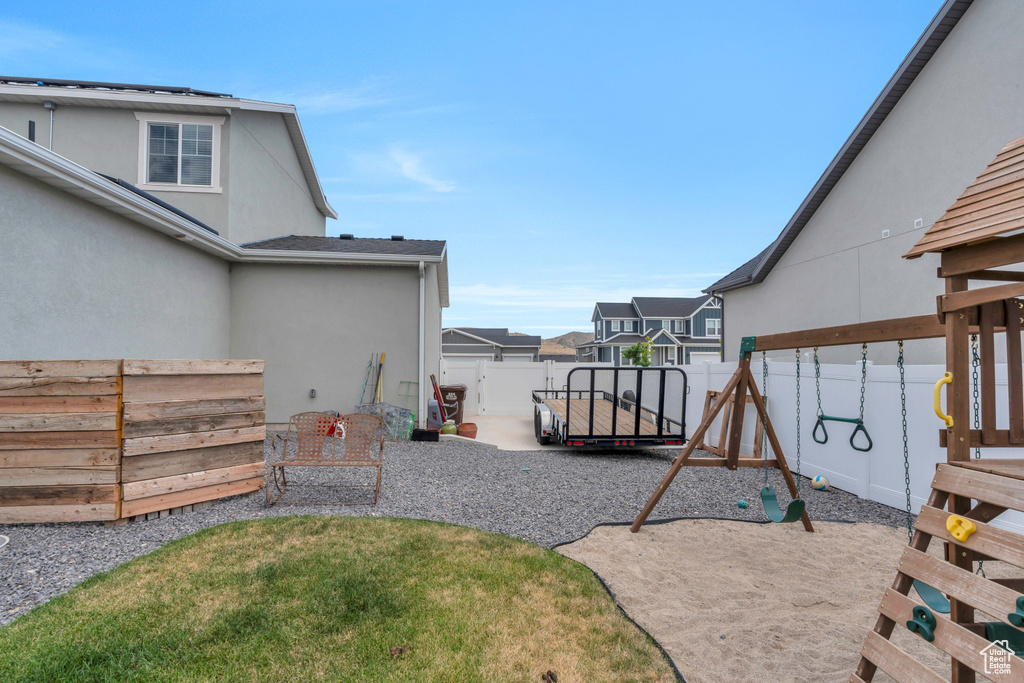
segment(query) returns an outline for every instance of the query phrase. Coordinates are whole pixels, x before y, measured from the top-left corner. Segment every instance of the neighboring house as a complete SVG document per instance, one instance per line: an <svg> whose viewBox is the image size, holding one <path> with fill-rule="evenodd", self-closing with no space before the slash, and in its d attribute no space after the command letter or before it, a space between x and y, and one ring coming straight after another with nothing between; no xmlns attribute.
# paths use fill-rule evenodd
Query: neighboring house
<svg viewBox="0 0 1024 683"><path fill-rule="evenodd" d="M508 328L467 328L447 328L442 331L442 357L454 360L532 361L539 361L541 338L537 336L510 334Z"/></svg>
<svg viewBox="0 0 1024 683"><path fill-rule="evenodd" d="M1016 0L947 1L942 7L775 241L749 261L704 291L722 296L730 320L725 329L725 359L737 359L741 337L934 313L936 296L942 294L942 280L934 276L940 260L934 253L910 262L902 258L1007 143L1024 134L1024 86L1020 66L1024 61L1024 4ZM944 363L944 342L940 339L907 343L907 362L917 364ZM839 347L821 350L822 359L846 362L859 358L860 348ZM869 358L886 364L896 359L896 344L878 344L869 349ZM772 354L792 358L792 351ZM765 245L751 244L752 252Z"/></svg>
<svg viewBox="0 0 1024 683"><path fill-rule="evenodd" d="M401 381L418 379L424 393L440 364L441 309L449 305L445 241L325 237L326 218L335 216L321 189L293 107L183 89L112 84L0 79L0 273L0 359L193 358L264 358L268 422L272 425L286 423L289 415L309 410L350 410L357 401L371 354L385 351L383 399L401 405Z"/></svg>
<svg viewBox="0 0 1024 683"><path fill-rule="evenodd" d="M568 353L550 354L541 353L539 357L539 361L567 362L569 363L576 362L577 358L576 354L573 351Z"/></svg>
<svg viewBox="0 0 1024 683"><path fill-rule="evenodd" d="M617 366L630 364L620 355L623 350L649 337L653 343L652 365L669 365L719 361L721 357L722 311L720 301L711 295L693 298L634 297L629 303L597 302L592 317L595 337L594 341L577 346L577 361L582 362L610 362Z"/></svg>

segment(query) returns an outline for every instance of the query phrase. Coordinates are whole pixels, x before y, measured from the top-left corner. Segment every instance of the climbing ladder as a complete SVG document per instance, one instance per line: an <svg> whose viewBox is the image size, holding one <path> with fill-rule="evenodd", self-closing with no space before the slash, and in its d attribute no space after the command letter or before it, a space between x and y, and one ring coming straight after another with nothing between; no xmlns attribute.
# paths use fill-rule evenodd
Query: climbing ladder
<svg viewBox="0 0 1024 683"><path fill-rule="evenodd" d="M1024 639L1024 595L1024 579L988 579L971 571L976 561L1002 561L1024 569L1024 536L992 526L988 522L1007 510L1024 511L1024 460L984 459L938 465L928 503L921 509L910 544L904 550L893 586L885 591L879 609L880 614L861 651L861 661L850 681L870 681L878 668L898 681L941 681L946 680L888 640L896 627L915 628L915 607L928 608L916 595L910 596L914 579L927 583L950 597L954 608L949 616L926 610L935 623L931 628L932 644L960 664L959 681L974 680L968 669L996 681L1024 681L1024 659L1009 654L1009 672L1002 674L985 673L991 641L986 637L986 627L1001 640L1008 631L1012 650L1015 639ZM977 529L963 540L957 540L946 527L952 513L943 509L946 505L959 506L970 501L978 501L960 516L973 522ZM946 562L926 553L933 537L946 543ZM995 622L975 623L974 610L993 616Z"/></svg>

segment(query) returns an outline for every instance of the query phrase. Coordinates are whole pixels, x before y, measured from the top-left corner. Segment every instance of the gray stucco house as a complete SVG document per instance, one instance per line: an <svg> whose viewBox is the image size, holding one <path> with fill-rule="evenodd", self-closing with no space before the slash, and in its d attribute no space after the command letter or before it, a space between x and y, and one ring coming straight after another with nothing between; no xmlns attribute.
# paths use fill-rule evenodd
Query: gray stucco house
<svg viewBox="0 0 1024 683"><path fill-rule="evenodd" d="M704 291L722 296L729 319L725 329L725 359L736 359L742 337L934 313L936 296L943 294L941 280L935 276L939 256L930 255L911 261L901 258L945 212L1007 142L1024 135L1024 77L1019 66L1024 63L1024 3L1014 0L950 0L946 1L789 220L770 244L751 244L752 258ZM945 362L944 342L940 339L907 342L907 363L932 364ZM848 363L859 358L860 348L838 347L821 350L822 360ZM896 344L878 344L869 349L870 360L894 363ZM771 354L792 360L793 351Z"/></svg>
<svg viewBox="0 0 1024 683"><path fill-rule="evenodd" d="M441 309L448 306L447 250L445 241L326 237L326 219L337 215L324 196L294 107L181 88L25 79L0 79L0 273L0 359L193 358L265 358L267 421L273 426L304 410L351 410L359 397L366 365L373 353L386 352L383 399L402 404L400 382L418 380L424 402L430 374L440 372Z"/></svg>
<svg viewBox="0 0 1024 683"><path fill-rule="evenodd" d="M540 361L541 338L537 336L517 334L510 334L508 328L445 328L442 332L442 354L446 359L455 360Z"/></svg>
<svg viewBox="0 0 1024 683"><path fill-rule="evenodd" d="M721 359L722 312L720 301L715 297L707 295L693 298L635 297L628 303L597 302L592 317L595 341L577 346L577 361L582 362L610 362L617 366L629 363L621 355L621 351L650 336L653 346L652 365L670 365L717 361Z"/></svg>

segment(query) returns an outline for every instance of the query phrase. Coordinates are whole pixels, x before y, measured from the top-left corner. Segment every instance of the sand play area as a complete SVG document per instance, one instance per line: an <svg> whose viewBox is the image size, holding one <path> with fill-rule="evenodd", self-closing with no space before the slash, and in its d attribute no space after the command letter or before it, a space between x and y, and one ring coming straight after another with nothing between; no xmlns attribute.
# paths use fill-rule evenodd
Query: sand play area
<svg viewBox="0 0 1024 683"><path fill-rule="evenodd" d="M873 626L881 596L894 579L898 560L907 541L906 530L879 525L814 522L817 533L806 533L798 523L786 525L707 520L687 520L646 526L636 535L627 526L599 527L586 537L557 551L586 564L605 580L625 611L663 645L689 683L736 681L847 681L859 660L859 652L869 629ZM892 642L948 678L948 658L904 628L897 628ZM1007 564L985 568L990 576L1007 576ZM933 540L929 552L941 556L942 544ZM879 671L875 681L890 680Z"/></svg>

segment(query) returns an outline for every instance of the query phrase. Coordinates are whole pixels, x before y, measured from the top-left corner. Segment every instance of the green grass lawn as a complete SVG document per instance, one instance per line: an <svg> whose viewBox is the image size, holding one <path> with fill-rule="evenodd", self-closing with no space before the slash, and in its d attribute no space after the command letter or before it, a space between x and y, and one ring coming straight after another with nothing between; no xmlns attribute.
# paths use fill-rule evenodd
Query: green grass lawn
<svg viewBox="0 0 1024 683"><path fill-rule="evenodd" d="M504 536L439 523L394 519L302 516L233 523L202 531L90 580L0 629L0 681L539 681L547 670L555 671L560 681L674 681L669 665L653 642L624 618L588 568L548 550ZM395 658L389 650L398 647L412 648Z"/></svg>

